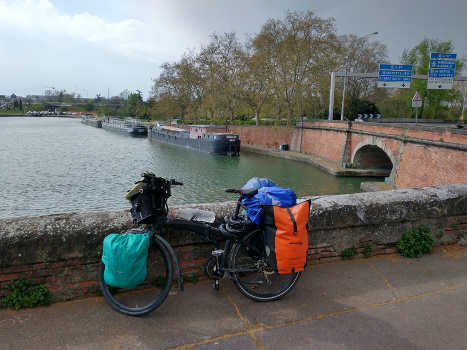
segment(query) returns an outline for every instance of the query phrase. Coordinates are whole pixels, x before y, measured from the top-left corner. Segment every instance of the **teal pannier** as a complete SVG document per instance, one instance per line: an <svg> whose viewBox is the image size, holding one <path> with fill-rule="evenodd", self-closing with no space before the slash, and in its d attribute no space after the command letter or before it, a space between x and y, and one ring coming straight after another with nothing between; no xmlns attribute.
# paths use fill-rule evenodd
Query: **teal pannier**
<svg viewBox="0 0 467 350"><path fill-rule="evenodd" d="M147 261L149 242L149 234L139 234L127 233L119 235L114 233L105 237L103 244L103 251L102 260L105 266L104 275L105 283L111 286L122 288L134 288L139 284L143 283L146 278L147 270Z"/></svg>

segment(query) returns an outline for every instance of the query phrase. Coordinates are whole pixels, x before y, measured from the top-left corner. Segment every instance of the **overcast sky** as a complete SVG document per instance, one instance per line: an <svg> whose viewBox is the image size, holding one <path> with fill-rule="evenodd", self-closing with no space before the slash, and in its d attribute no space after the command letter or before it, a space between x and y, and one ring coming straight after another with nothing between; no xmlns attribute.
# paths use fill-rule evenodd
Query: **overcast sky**
<svg viewBox="0 0 467 350"><path fill-rule="evenodd" d="M148 98L153 79L159 76L161 63L178 61L188 49L193 48L198 51L201 45L209 43L209 35L215 32L221 34L234 30L242 41L245 33L256 34L268 18L283 19L287 10L294 11L312 10L321 18L334 18L338 34L352 34L362 36L376 31L380 33L369 38L387 45L391 63L399 63L403 49L410 49L417 45L425 38L452 41L459 58L467 54L467 0L253 0L30 0L0 0L0 95L42 95L44 91L52 88L78 93L85 97L93 98L98 94L104 97L118 95L127 88L131 92L141 91L144 99Z"/></svg>

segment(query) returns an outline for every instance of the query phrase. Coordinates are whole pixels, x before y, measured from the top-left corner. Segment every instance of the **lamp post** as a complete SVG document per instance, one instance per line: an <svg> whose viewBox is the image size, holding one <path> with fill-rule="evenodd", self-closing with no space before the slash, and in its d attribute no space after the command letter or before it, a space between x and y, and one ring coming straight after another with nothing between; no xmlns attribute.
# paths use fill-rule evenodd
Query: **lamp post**
<svg viewBox="0 0 467 350"><path fill-rule="evenodd" d="M344 69L344 78L343 93L341 111L341 120L344 120L344 108L345 98L346 86L347 74L348 62L350 51L350 47L347 55L345 64ZM356 43L355 45L359 43L359 41L369 36L378 34L378 32L375 32L370 34L357 38Z"/></svg>

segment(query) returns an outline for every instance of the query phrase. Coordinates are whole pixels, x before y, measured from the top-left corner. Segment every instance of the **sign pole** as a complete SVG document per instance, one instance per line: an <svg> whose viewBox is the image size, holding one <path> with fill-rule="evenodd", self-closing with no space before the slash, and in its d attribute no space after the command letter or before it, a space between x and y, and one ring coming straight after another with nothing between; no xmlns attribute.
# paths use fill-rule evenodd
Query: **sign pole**
<svg viewBox="0 0 467 350"><path fill-rule="evenodd" d="M462 117L464 117L465 105L465 94L463 97L462 113Z"/></svg>
<svg viewBox="0 0 467 350"><path fill-rule="evenodd" d="M412 100L412 107L415 108L416 108L416 125L418 125L418 108L422 106L422 100L418 92L419 91L417 91L414 96Z"/></svg>

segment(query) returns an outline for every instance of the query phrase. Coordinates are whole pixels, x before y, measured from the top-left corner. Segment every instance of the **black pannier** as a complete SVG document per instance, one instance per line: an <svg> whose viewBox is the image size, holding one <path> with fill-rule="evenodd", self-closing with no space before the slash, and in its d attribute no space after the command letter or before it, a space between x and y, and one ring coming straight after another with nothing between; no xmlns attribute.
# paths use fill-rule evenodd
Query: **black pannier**
<svg viewBox="0 0 467 350"><path fill-rule="evenodd" d="M133 219L135 221L139 224L147 224L153 222L153 220L157 218L159 214L164 212L166 210L165 205L165 199L161 192L157 190L149 189L141 189L138 193L131 197L130 202L131 200L132 207L130 211Z"/></svg>

